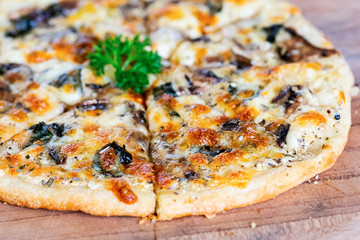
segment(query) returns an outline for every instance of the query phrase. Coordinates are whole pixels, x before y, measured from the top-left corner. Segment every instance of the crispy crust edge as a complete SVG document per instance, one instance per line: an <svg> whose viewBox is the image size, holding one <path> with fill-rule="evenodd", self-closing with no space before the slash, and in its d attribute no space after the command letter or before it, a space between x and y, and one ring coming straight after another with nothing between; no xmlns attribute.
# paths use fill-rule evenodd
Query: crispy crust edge
<svg viewBox="0 0 360 240"><path fill-rule="evenodd" d="M87 186L68 186L61 187L55 186L49 187L27 182L16 176L8 176L4 175L0 177L0 200L14 205L23 206L36 209L43 208L51 210L70 211L80 211L94 215L109 216L128 216L145 217L155 212L155 195L153 189L138 188L131 186L132 191L137 195L138 201L133 204L126 204L118 200L111 191L107 190L104 185L94 188Z"/></svg>

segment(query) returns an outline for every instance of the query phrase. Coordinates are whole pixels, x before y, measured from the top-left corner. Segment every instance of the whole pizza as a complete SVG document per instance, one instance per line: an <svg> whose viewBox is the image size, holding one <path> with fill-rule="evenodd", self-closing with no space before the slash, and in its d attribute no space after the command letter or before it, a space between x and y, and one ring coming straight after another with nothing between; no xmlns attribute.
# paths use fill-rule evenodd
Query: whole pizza
<svg viewBox="0 0 360 240"><path fill-rule="evenodd" d="M303 17L299 9L287 2L272 0L159 0L155 1L137 0L2 0L0 4L0 199L8 203L33 208L81 211L96 215L152 216L162 221L189 215L212 215L222 211L268 200L328 169L335 163L346 143L351 122L350 107L353 76L343 57L322 34Z"/></svg>

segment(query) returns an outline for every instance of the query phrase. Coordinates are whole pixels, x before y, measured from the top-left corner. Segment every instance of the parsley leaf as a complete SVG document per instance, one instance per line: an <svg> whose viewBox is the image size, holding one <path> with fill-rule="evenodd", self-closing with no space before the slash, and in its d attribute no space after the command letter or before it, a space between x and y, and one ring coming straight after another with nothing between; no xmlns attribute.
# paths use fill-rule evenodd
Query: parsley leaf
<svg viewBox="0 0 360 240"><path fill-rule="evenodd" d="M122 41L122 35L117 35L119 36L110 37L103 41L99 41L94 47L93 52L90 52L87 56L90 61L90 67L97 72L95 73L99 76L105 74L105 65L112 65L115 70L116 86L124 90L131 89L137 93L142 93L149 83L148 74L153 73L153 74L161 72L161 57L155 52L146 50L150 45L150 40L147 36L142 42L139 37L141 36L137 35L131 40L127 37Z"/></svg>

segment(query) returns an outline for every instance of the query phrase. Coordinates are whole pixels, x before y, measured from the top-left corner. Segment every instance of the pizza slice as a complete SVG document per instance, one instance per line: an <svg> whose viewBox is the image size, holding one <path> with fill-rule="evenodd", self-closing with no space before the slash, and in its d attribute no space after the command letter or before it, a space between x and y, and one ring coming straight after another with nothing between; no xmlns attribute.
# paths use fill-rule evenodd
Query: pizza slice
<svg viewBox="0 0 360 240"><path fill-rule="evenodd" d="M229 67L209 69L195 69L180 67L170 68L158 77L148 96L148 109L149 129L153 135L151 152L155 168L158 219L165 220L188 215L211 215L221 211L270 199L308 179L332 166L345 146L350 125L350 91L352 75L341 56L333 55L315 62L296 63L281 65L273 68L253 67L241 70Z"/></svg>
<svg viewBox="0 0 360 240"><path fill-rule="evenodd" d="M323 57L327 57L338 53L324 36L310 25L302 16L299 9L293 5L286 2L279 2L269 1L262 4L262 8L249 18L232 22L221 28L217 31L203 33L202 37L194 38L184 38L171 53L169 59L172 64L178 65L195 66L204 68L208 67L212 68L230 64L240 68L246 68L250 66L275 66L289 62L310 61ZM309 36L309 40L303 36ZM222 4L226 4L225 0Z"/></svg>
<svg viewBox="0 0 360 240"><path fill-rule="evenodd" d="M141 97L112 88L106 87L100 91L95 98L85 100L72 109L58 116L52 120L37 123L21 132L2 144L1 148L0 165L1 176L0 191L1 200L14 204L36 208L44 208L58 210L79 210L96 215L124 215L144 217L154 212L155 206L155 195L153 189L154 180L152 163L149 162L148 152L150 136L146 128L146 123Z"/></svg>

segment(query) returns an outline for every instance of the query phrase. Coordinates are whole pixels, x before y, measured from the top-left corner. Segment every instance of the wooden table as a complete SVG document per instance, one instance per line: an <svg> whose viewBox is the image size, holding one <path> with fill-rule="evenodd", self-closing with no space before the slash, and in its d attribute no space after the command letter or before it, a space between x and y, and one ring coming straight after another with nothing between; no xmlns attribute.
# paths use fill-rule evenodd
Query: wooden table
<svg viewBox="0 0 360 240"><path fill-rule="evenodd" d="M244 208L229 211L209 220L204 217L188 217L167 222L161 222L138 225L139 219L127 217L97 217L75 212L62 212L30 209L8 205L0 204L0 239L154 239L161 238L204 239L212 238L231 239L335 239L347 239L360 237L360 97L355 97L353 101L353 126L351 130L349 142L344 152L334 167L319 176L316 182L303 184L270 201ZM357 79L360 84L360 5L359 0L291 0L302 8L306 16L323 31L327 34L336 47L342 51L352 67ZM257 226L253 230L250 226L250 222L255 222Z"/></svg>

